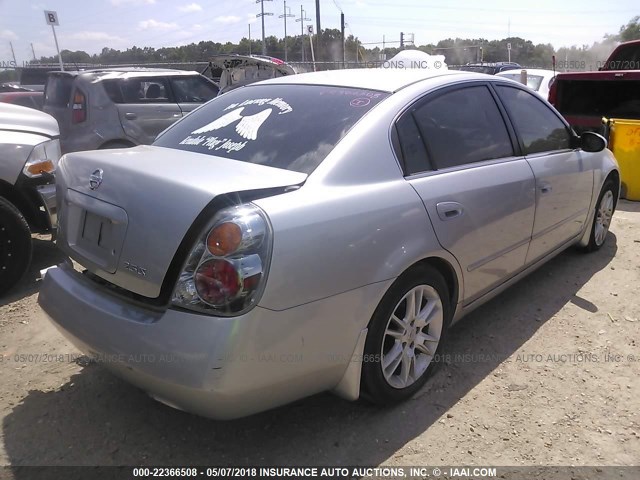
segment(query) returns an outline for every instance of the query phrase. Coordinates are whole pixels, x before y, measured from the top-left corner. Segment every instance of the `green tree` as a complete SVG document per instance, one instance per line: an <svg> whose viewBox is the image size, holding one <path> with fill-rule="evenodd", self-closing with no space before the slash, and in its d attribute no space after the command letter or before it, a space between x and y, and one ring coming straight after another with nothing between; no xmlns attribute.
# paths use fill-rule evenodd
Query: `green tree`
<svg viewBox="0 0 640 480"><path fill-rule="evenodd" d="M635 16L625 25L621 26L618 37L619 37L619 40L624 42L633 40L640 39L640 16Z"/></svg>

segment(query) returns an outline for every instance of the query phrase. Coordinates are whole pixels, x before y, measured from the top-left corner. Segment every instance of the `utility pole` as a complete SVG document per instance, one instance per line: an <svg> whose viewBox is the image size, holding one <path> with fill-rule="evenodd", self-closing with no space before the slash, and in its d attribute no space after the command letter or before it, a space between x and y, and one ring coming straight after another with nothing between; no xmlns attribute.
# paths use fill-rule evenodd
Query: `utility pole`
<svg viewBox="0 0 640 480"><path fill-rule="evenodd" d="M35 52L33 45L33 43L29 44L31 45L32 52L34 61L38 61L37 60Z"/></svg>
<svg viewBox="0 0 640 480"><path fill-rule="evenodd" d="M264 19L265 16L271 16L274 14L272 13L265 13L264 10L264 2L267 1L273 1L271 0L256 0L256 3L260 3L261 5L261 13L256 15L256 17L261 18L262 26L262 55L266 55L265 30Z"/></svg>
<svg viewBox="0 0 640 480"><path fill-rule="evenodd" d="M304 23L305 21L309 21L312 19L304 17L306 12L303 9L303 5L301 5L301 14L300 18L295 20L297 22L301 22L301 38L302 46L301 44L302 58L302 62L306 61L305 60L304 45L304 35L305 37L304 28Z"/></svg>
<svg viewBox="0 0 640 480"><path fill-rule="evenodd" d="M400 49L403 50L404 48L404 32L401 32L400 35Z"/></svg>
<svg viewBox="0 0 640 480"><path fill-rule="evenodd" d="M345 19L344 14L345 13L341 12L341 42L342 56L343 68L345 68L346 57L345 54Z"/></svg>
<svg viewBox="0 0 640 480"><path fill-rule="evenodd" d="M320 58L322 48L321 26L320 9L320 0L316 0L316 36L318 53ZM314 64L314 70L315 68L315 62ZM310 39L311 41L311 36Z"/></svg>
<svg viewBox="0 0 640 480"><path fill-rule="evenodd" d="M287 18L290 17L294 17L296 16L290 13L290 7L289 10L289 14L287 10L288 8L286 5L286 0L284 2L284 12L281 16L280 14L279 17L284 19L284 59L286 63L288 59L287 56Z"/></svg>
<svg viewBox="0 0 640 480"><path fill-rule="evenodd" d="M249 34L248 32L249 38L249 56L251 56L251 24L248 24L248 26Z"/></svg>

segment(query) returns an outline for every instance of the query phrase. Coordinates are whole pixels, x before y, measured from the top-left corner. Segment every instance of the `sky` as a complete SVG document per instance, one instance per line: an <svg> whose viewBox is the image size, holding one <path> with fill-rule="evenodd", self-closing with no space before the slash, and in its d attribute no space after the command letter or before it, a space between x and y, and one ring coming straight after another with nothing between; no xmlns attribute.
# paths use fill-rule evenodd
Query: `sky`
<svg viewBox="0 0 640 480"><path fill-rule="evenodd" d="M33 59L31 43L37 57L54 55L55 47L51 27L45 23L44 10L57 11L60 25L56 28L60 49L83 50L91 54L98 53L105 47L123 50L131 46L160 48L208 40L224 43L237 41L249 35L249 24L253 40L261 37L261 22L255 15L260 12L260 0L131 0L0 0L0 66L12 60L11 41L18 64ZM539 43L551 43L556 47L589 44L602 39L604 33L617 33L620 27L640 12L639 0L617 0L605 2L601 0L520 0L448 1L422 0L320 0L321 28L340 28L340 11L344 11L348 33L356 36L370 48L384 39L389 47L397 45L401 32L413 33L416 45L430 44L449 37L499 39L517 36ZM295 17L287 17L287 33L300 33L300 8L305 9L305 24L316 24L315 0L291 0L287 2L288 11ZM264 11L274 15L265 17L265 34L284 37L283 0L265 0Z"/></svg>

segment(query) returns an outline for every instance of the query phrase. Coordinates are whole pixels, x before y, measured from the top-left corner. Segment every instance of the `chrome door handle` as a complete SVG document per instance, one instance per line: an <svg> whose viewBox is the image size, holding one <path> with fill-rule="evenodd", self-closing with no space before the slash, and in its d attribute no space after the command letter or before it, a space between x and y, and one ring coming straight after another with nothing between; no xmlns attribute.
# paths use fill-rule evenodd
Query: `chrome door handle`
<svg viewBox="0 0 640 480"><path fill-rule="evenodd" d="M134 113L129 112L125 113L125 118L131 120L135 120L137 117L138 116Z"/></svg>
<svg viewBox="0 0 640 480"><path fill-rule="evenodd" d="M436 204L436 208L439 218L444 221L450 220L460 216L464 213L464 209L462 205L456 202L441 202Z"/></svg>

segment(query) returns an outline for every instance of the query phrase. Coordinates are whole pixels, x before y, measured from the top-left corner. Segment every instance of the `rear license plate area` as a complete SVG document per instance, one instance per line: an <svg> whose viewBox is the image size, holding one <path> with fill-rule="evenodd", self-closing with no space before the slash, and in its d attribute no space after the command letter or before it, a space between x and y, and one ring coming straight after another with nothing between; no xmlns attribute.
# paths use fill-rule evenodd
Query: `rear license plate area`
<svg viewBox="0 0 640 480"><path fill-rule="evenodd" d="M128 219L125 211L121 208L111 204L72 190L67 190L65 224L67 242L70 249L84 260L87 260L106 272L115 273L124 241Z"/></svg>

